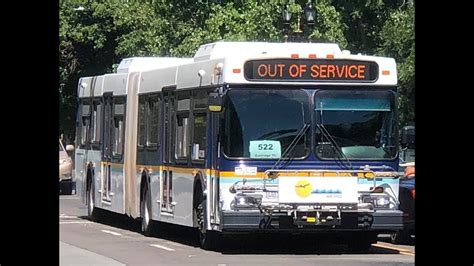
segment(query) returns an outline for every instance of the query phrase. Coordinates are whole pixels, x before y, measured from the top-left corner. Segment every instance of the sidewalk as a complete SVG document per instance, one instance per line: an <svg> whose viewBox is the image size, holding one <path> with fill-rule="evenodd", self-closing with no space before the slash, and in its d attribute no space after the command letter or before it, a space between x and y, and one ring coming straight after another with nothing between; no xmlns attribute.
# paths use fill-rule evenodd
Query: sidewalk
<svg viewBox="0 0 474 266"><path fill-rule="evenodd" d="M112 265L116 266L121 265L126 265L112 259L87 250L76 247L60 241L60 246L59 250L60 252L60 265Z"/></svg>

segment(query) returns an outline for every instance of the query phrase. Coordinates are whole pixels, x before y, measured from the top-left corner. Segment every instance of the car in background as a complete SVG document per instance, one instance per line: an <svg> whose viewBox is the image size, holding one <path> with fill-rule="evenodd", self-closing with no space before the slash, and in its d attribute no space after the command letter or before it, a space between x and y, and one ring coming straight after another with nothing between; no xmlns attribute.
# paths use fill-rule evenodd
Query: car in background
<svg viewBox="0 0 474 266"><path fill-rule="evenodd" d="M72 176L73 168L73 162L71 156L70 156L74 150L74 145L68 145L67 144L65 148L60 138L59 143L59 180L60 190L62 194L66 194L68 195L72 194L73 186L73 180Z"/></svg>

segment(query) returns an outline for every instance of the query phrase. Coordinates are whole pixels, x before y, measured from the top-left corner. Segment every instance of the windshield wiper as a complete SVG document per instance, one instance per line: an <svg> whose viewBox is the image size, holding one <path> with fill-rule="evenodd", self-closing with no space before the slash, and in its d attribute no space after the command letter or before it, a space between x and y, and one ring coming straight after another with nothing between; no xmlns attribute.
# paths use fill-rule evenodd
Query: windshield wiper
<svg viewBox="0 0 474 266"><path fill-rule="evenodd" d="M284 158L287 160L291 159L291 157L289 155L291 152L296 146L299 141L308 129L310 126L310 124L309 123L305 123L301 129L299 131L290 144L281 155L280 157L270 170L277 169L276 167L279 165L283 158ZM288 157L284 157L288 155Z"/></svg>
<svg viewBox="0 0 474 266"><path fill-rule="evenodd" d="M316 124L322 134L329 142L332 145L333 149L337 151L337 152L340 156L340 158L342 158L347 162L350 167L351 171L352 170L354 169L350 161L344 153L341 148L337 143L334 138L328 131L324 126L323 124Z"/></svg>

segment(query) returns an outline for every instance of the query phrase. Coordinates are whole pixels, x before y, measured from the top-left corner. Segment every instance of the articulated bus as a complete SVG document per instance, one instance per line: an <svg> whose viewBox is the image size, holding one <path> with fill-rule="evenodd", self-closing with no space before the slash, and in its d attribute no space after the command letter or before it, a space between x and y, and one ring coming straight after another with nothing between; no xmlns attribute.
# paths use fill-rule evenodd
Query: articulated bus
<svg viewBox="0 0 474 266"><path fill-rule="evenodd" d="M402 228L402 213L399 209L397 82L395 59L350 53L330 43L216 42L200 46L193 58L138 57L123 59L115 73L80 78L78 85L78 104L75 166L76 188L92 219L97 218L97 212L103 210L127 215L141 221L141 231L148 236L156 221L197 228L201 248L212 249L218 247L222 234L274 232L302 234L325 233L342 240L355 250L366 250L375 242L378 233L393 232Z"/></svg>

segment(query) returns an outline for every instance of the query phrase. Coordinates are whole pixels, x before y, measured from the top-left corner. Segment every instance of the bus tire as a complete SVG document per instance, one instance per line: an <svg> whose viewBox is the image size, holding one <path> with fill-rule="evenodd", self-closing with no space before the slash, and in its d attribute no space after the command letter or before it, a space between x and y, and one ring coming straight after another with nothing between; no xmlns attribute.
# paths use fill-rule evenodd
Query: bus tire
<svg viewBox="0 0 474 266"><path fill-rule="evenodd" d="M144 186L143 195L142 199L140 203L141 228L141 231L143 235L147 236L151 236L152 232L152 221L151 217L152 213L151 208L151 200L149 191L148 186Z"/></svg>
<svg viewBox="0 0 474 266"><path fill-rule="evenodd" d="M93 221L98 221L99 219L98 211L96 207L95 206L95 194L94 183L90 178L89 181L89 187L87 191L87 202L88 218Z"/></svg>
<svg viewBox="0 0 474 266"><path fill-rule="evenodd" d="M217 232L211 230L207 230L205 225L207 224L207 217L206 200L201 191L199 191L200 193L197 206L196 205L195 211L197 219L197 223L199 236L199 243L201 248L207 250L214 250L217 248L219 240L218 238L219 236Z"/></svg>

